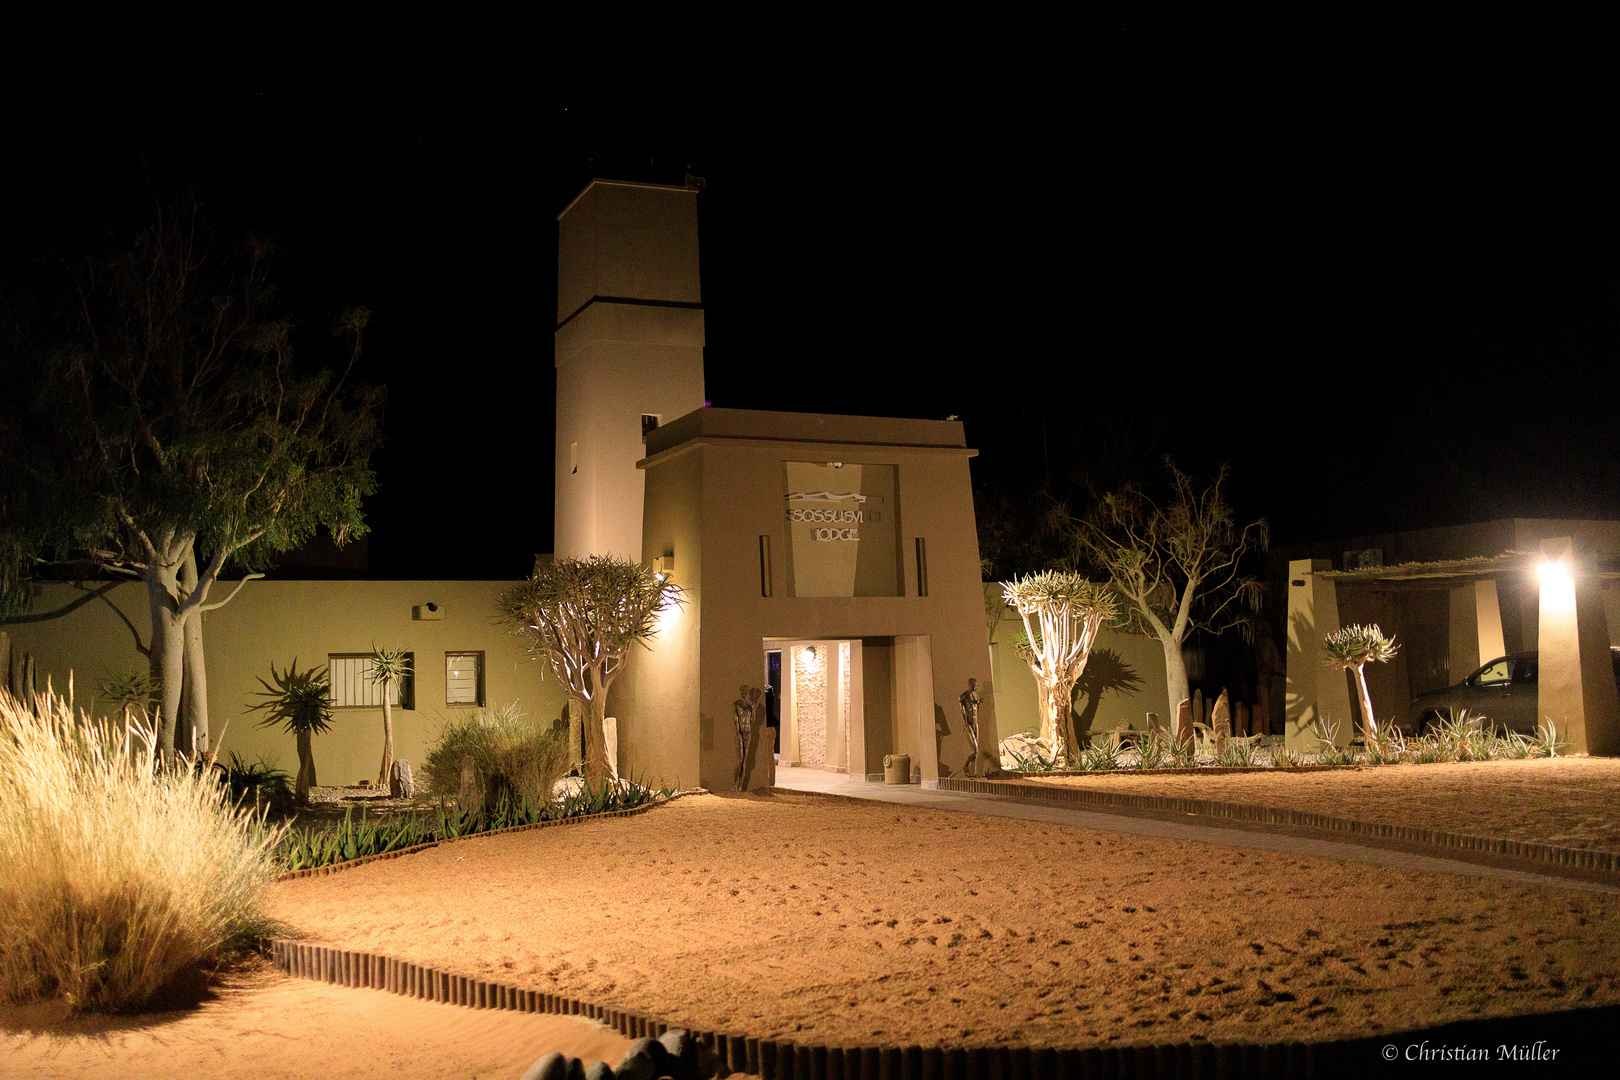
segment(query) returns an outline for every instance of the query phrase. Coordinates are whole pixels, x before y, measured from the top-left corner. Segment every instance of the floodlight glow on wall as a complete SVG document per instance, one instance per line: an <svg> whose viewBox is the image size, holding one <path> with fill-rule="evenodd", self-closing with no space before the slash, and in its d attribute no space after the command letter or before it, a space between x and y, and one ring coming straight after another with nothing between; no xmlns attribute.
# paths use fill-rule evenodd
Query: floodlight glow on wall
<svg viewBox="0 0 1620 1080"><path fill-rule="evenodd" d="M1540 580L1544 584L1569 580L1570 575L1567 563L1563 559L1556 560L1548 559L1542 561L1537 568Z"/></svg>

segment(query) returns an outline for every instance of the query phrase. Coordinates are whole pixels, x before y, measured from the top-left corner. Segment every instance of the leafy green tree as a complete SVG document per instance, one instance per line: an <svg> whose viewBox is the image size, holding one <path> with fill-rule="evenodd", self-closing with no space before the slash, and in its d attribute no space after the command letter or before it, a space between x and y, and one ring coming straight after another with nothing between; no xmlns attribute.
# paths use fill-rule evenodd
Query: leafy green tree
<svg viewBox="0 0 1620 1080"><path fill-rule="evenodd" d="M1166 664L1169 716L1177 718L1179 702L1188 698L1188 679L1182 651L1186 639L1195 629L1215 634L1236 628L1252 635L1263 594L1259 581L1242 573L1246 557L1267 547L1270 533L1263 519L1238 527L1223 491L1229 473L1224 465L1210 482L1202 482L1181 471L1167 456L1164 463L1169 474L1168 497L1159 502L1129 483L1099 498L1089 514L1072 518L1061 505L1056 513L1068 527L1079 557L1108 575L1111 587L1125 601L1128 630L1155 635L1161 645Z"/></svg>
<svg viewBox="0 0 1620 1080"><path fill-rule="evenodd" d="M1039 691L1041 710L1040 738L1050 741L1056 760L1066 758L1073 687L1082 676L1100 628L1116 616L1116 602L1109 589L1071 571L1043 571L1004 584L1005 602L1019 612L1025 629L1017 648L1029 665Z"/></svg>
<svg viewBox="0 0 1620 1080"><path fill-rule="evenodd" d="M539 567L531 578L505 593L499 601L500 615L522 635L532 655L546 662L584 718L586 779L593 784L603 784L612 774L606 755L605 723L607 694L636 644L643 644L655 633L658 616L671 605L683 603L678 587L646 566L608 556L592 556L585 559L564 559Z"/></svg>
<svg viewBox="0 0 1620 1080"><path fill-rule="evenodd" d="M1363 719L1364 734L1369 743L1377 741L1379 734L1363 666L1369 662L1387 662L1397 654L1398 648L1392 636L1385 636L1377 624L1351 624L1325 637L1324 643L1324 659L1330 667L1354 671Z"/></svg>
<svg viewBox="0 0 1620 1080"><path fill-rule="evenodd" d="M328 732L332 716L328 668L296 670L296 657L285 671L278 673L272 663L271 672L275 686L261 679L263 701L250 707L249 711L265 711L266 715L259 726L280 726L295 735L299 766L296 782L295 796L299 804L307 804L309 787L318 784L312 750L313 735Z"/></svg>
<svg viewBox="0 0 1620 1080"><path fill-rule="evenodd" d="M384 746L378 781L380 787L389 785L391 781L390 773L395 760L394 749L391 704L392 695L412 673L410 657L402 650L382 648L374 646L369 673L370 679L381 687L384 731Z"/></svg>
<svg viewBox="0 0 1620 1080"><path fill-rule="evenodd" d="M0 382L10 390L0 412L0 509L4 514L0 589L15 607L40 563L74 564L135 578L145 586L151 617L150 666L160 690L160 749L171 760L177 745L203 752L209 741L201 615L228 602L275 553L297 547L323 528L340 544L366 533L360 500L376 488L368 458L380 441L382 390L348 386L369 313L356 308L339 315L333 330L347 342L344 369L309 369L294 363L293 321L276 312L269 277L271 246L253 238L227 253L216 250L194 199L167 205L127 248L69 269L58 296L28 326L14 320L0 348ZM222 600L210 596L228 564L244 570L242 581Z"/></svg>

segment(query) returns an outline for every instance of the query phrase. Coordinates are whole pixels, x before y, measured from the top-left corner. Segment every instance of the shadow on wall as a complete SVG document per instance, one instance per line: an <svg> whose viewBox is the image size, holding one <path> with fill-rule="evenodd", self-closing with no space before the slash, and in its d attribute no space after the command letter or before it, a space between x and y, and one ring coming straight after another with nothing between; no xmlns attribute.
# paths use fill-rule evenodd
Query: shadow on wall
<svg viewBox="0 0 1620 1080"><path fill-rule="evenodd" d="M939 775L942 779L954 774L946 763L944 752L944 740L952 733L947 718L944 708L936 702L934 706L935 715L936 759Z"/></svg>
<svg viewBox="0 0 1620 1080"><path fill-rule="evenodd" d="M1104 696L1111 692L1123 696L1134 695L1144 684L1132 666L1116 651L1106 648L1093 650L1088 659L1084 673L1075 685L1071 706L1071 717L1074 738L1071 746L1082 747L1089 745L1092 727Z"/></svg>

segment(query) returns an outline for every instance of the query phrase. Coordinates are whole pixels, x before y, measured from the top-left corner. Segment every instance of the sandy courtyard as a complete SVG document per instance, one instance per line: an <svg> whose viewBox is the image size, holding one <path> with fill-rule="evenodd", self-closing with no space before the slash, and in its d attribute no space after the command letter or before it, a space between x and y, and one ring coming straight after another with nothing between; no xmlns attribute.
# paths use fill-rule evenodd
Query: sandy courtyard
<svg viewBox="0 0 1620 1080"><path fill-rule="evenodd" d="M1224 775L1146 775L1121 772L1062 777L1018 776L1017 781L1081 787L1104 791L1245 803L1309 811L1352 820L1433 828L1459 833L1546 843L1565 847L1620 851L1620 759L1581 758L1405 765L1297 773L1267 771Z"/></svg>
<svg viewBox="0 0 1620 1080"><path fill-rule="evenodd" d="M1112 834L1023 821L780 795L691 797L635 818L461 842L335 875L285 882L272 887L271 910L316 941L394 955L461 973L581 997L707 1028L822 1043L1084 1043L1307 1039L1372 1033L1452 1020L1620 1002L1620 897Z"/></svg>

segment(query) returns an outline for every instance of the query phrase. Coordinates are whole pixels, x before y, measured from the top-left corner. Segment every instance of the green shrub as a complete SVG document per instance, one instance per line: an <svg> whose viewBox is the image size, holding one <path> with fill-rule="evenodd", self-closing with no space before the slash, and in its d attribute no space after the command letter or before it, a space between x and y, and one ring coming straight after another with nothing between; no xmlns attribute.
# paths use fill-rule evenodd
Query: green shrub
<svg viewBox="0 0 1620 1080"><path fill-rule="evenodd" d="M352 808L346 811L342 825L336 827L298 828L290 830L281 838L275 853L278 868L287 871L301 870L342 862L435 841L441 836L429 823L414 815L400 815L387 818L369 819L364 809L358 823L352 819Z"/></svg>
<svg viewBox="0 0 1620 1080"><path fill-rule="evenodd" d="M250 805L255 809L282 809L293 796L292 775L273 766L262 758L250 764L233 751L228 763L215 764L227 796L233 805Z"/></svg>
<svg viewBox="0 0 1620 1080"><path fill-rule="evenodd" d="M1253 767L1256 763L1255 744L1257 737L1228 736L1217 755L1217 765L1224 767Z"/></svg>
<svg viewBox="0 0 1620 1080"><path fill-rule="evenodd" d="M1269 748L1272 767L1283 768L1297 767L1303 763L1299 752L1288 746L1285 739L1272 744Z"/></svg>
<svg viewBox="0 0 1620 1080"><path fill-rule="evenodd" d="M1117 737L1110 736L1102 739L1094 744L1084 747L1076 757L1074 767L1084 771L1110 771L1120 767L1120 746Z"/></svg>
<svg viewBox="0 0 1620 1080"><path fill-rule="evenodd" d="M213 770L161 769L155 726L146 722L118 723L75 716L70 703L48 693L29 709L0 691L0 925L0 1002L62 1001L72 1012L136 1010L246 943L266 924L260 912L261 891L273 872L269 849L280 835L225 801Z"/></svg>
<svg viewBox="0 0 1620 1080"><path fill-rule="evenodd" d="M422 844L446 840L509 827L635 808L674 793L669 786L655 790L640 782L609 781L597 789L584 782L580 789L545 803L501 797L489 814L460 814L441 799L435 821L408 815L368 821L365 811L357 823L347 811L341 826L293 829L281 838L275 856L281 869L291 871L333 864Z"/></svg>
<svg viewBox="0 0 1620 1080"><path fill-rule="evenodd" d="M569 768L568 749L563 739L532 721L513 703L499 710L481 708L446 723L438 744L429 754L422 773L430 793L454 798L460 791L463 761L470 757L476 777L491 810L503 799L516 805L526 801L542 807L550 801L553 787Z"/></svg>
<svg viewBox="0 0 1620 1080"><path fill-rule="evenodd" d="M1164 730L1156 727L1146 732L1138 741L1138 767L1143 770L1157 769L1163 766L1170 752L1168 737Z"/></svg>

